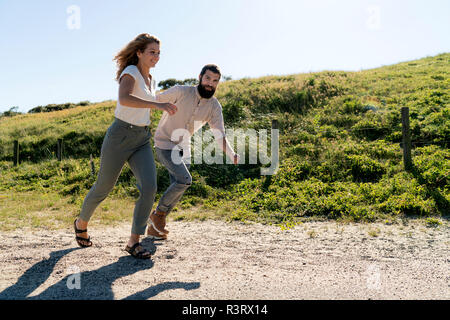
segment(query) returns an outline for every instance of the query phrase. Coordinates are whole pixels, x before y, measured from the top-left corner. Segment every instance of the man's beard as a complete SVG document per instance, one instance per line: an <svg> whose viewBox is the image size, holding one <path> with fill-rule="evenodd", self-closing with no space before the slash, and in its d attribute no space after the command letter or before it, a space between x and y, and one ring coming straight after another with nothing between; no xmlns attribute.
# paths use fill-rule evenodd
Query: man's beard
<svg viewBox="0 0 450 320"><path fill-rule="evenodd" d="M200 83L199 84L197 87L199 93L201 97L207 99L211 98L214 94L215 93L215 89L211 87L212 89L211 91L207 90L206 90L205 86Z"/></svg>

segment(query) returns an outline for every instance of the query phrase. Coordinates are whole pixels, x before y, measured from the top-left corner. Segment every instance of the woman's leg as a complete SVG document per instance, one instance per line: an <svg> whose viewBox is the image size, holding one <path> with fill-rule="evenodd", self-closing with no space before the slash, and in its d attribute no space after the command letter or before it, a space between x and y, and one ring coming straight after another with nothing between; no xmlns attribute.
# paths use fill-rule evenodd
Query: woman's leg
<svg viewBox="0 0 450 320"><path fill-rule="evenodd" d="M79 217L76 223L77 228L82 230L86 229L89 221L95 210L98 206L107 196L113 188L120 174L124 164L128 156L126 152L120 148L122 146L125 136L121 137L121 131L112 127L109 129L113 128L113 135L110 135L110 129L105 137L102 145L100 163L100 167L97 180L90 190L84 200ZM87 233L79 234L80 237L86 238L88 237Z"/></svg>
<svg viewBox="0 0 450 320"><path fill-rule="evenodd" d="M133 240L140 239L135 235L141 235L145 234L145 231L152 206L153 206L157 188L156 169L154 158L150 143L147 143L139 149L129 158L128 162L137 180L137 184L140 194L135 206L131 231Z"/></svg>

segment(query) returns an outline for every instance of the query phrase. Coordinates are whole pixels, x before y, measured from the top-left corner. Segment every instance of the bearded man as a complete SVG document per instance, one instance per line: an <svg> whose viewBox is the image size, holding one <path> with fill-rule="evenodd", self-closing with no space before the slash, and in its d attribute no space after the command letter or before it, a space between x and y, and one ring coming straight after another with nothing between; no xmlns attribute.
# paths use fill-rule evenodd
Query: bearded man
<svg viewBox="0 0 450 320"><path fill-rule="evenodd" d="M170 174L170 186L166 189L157 206L150 216L147 235L153 239L162 240L167 239L168 232L165 228L167 216L179 201L184 193L192 183L192 177L189 171L191 159L190 139L193 134L208 123L215 136L216 141L235 165L239 163L239 155L233 151L226 137L221 104L214 96L221 77L219 66L212 64L203 66L199 76L199 85L193 86L177 85L157 95L157 101L176 105L178 111L174 114L164 113L157 127L154 138L156 155L159 162L163 164Z"/></svg>

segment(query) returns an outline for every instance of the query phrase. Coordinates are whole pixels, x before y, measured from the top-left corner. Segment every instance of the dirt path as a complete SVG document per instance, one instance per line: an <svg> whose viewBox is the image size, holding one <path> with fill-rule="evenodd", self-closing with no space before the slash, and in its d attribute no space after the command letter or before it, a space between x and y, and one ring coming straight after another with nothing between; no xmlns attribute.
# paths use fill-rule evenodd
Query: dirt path
<svg viewBox="0 0 450 320"><path fill-rule="evenodd" d="M154 253L152 260L136 260L123 251L130 227L129 222L113 228L89 228L95 247L78 250L71 228L49 233L45 230L5 232L0 233L0 299L240 299L450 299L449 247L450 239L449 224L446 220L437 228L426 227L423 221L414 220L404 224L339 224L335 222L306 222L286 231L274 226L213 221L197 222L170 222L167 227L171 232L169 241L153 241L144 238L143 244Z"/></svg>

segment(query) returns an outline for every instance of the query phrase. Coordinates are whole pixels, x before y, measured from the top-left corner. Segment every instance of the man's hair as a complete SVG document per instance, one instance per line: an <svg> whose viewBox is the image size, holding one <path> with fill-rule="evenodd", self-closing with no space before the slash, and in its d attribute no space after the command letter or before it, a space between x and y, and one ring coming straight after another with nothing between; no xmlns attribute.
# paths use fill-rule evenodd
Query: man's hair
<svg viewBox="0 0 450 320"><path fill-rule="evenodd" d="M206 64L202 69L200 75L201 77L205 74L207 70L209 70L214 73L219 74L219 76L221 76L221 72L219 67L217 65L213 64Z"/></svg>

